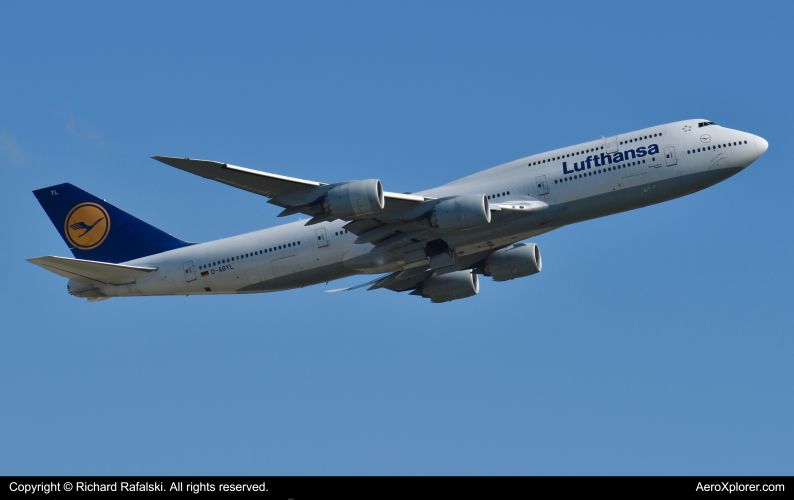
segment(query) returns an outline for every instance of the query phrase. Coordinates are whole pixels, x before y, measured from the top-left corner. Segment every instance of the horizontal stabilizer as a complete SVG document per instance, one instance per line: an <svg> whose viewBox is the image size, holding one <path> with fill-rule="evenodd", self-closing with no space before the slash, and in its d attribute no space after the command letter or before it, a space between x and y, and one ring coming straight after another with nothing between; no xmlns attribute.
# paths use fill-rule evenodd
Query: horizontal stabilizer
<svg viewBox="0 0 794 500"><path fill-rule="evenodd" d="M27 260L30 262L61 276L86 284L120 284L131 283L137 279L155 272L157 268L138 267L53 256L45 256Z"/></svg>

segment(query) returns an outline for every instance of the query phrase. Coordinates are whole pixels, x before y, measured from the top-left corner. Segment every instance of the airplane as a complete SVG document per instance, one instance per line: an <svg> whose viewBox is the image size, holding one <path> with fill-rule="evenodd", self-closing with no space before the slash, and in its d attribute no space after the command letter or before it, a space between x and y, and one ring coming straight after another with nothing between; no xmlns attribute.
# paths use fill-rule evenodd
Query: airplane
<svg viewBox="0 0 794 500"><path fill-rule="evenodd" d="M281 291L309 286L361 274L382 275L364 284L328 292L383 288L431 299L436 304L472 297L479 292L479 275L501 282L540 273L542 264L539 246L523 241L565 226L667 201L700 191L734 176L762 156L769 146L766 139L700 119L675 122L599 139L522 158L462 178L436 188L414 193L386 192L378 179L348 181L329 184L284 176L213 161L160 156L154 158L172 167L268 198L270 203L283 209L279 216L303 214L311 218L207 243L189 243L175 237L68 183L35 190L34 194L72 252L74 258L45 256L28 261L68 279L69 294L95 302L113 297L136 296L236 294Z"/></svg>

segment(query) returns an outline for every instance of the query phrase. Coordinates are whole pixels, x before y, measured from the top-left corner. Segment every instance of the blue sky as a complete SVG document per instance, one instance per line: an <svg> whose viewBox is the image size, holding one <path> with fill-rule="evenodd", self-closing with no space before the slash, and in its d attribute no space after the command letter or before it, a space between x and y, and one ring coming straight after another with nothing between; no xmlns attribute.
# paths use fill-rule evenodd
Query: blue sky
<svg viewBox="0 0 794 500"><path fill-rule="evenodd" d="M81 3L6 4L0 33L0 168L6 180L0 187L4 224L0 351L0 474L790 474L794 469L792 260L791 171L781 157L792 139L792 7L787 3L702 2L626 3L363 2ZM154 154L203 158L324 182L377 177L396 193L430 188L492 166L550 149L687 118L702 118L765 137L771 146L758 163L722 184L683 199L568 227L536 238L544 257L543 273L502 284L483 279L479 296L443 305L386 290L326 295L322 290L366 281L359 277L294 291L248 296L131 298L89 304L66 294L66 281L24 261L40 255L71 255L30 191L68 181L185 240L206 241L278 225L277 209L260 197L186 174L150 159Z"/></svg>

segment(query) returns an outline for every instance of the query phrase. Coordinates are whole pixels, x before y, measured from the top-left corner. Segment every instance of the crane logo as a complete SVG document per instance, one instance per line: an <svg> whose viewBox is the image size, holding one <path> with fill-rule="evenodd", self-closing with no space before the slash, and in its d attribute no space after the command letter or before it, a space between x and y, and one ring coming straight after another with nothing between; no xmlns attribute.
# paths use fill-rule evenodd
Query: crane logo
<svg viewBox="0 0 794 500"><path fill-rule="evenodd" d="M107 211L102 207L95 203L81 203L73 208L69 213L65 220L64 232L69 242L76 248L82 250L89 250L97 247L105 240L108 234L110 226L110 220Z"/></svg>

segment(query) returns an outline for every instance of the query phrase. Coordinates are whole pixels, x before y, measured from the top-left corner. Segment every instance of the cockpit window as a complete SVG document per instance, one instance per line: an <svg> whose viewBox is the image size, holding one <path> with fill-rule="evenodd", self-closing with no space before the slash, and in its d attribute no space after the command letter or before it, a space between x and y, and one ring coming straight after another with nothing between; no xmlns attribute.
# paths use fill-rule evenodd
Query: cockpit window
<svg viewBox="0 0 794 500"><path fill-rule="evenodd" d="M701 122L697 125L700 127L702 127L712 125L717 125L713 122L709 122L711 121L707 122Z"/></svg>

